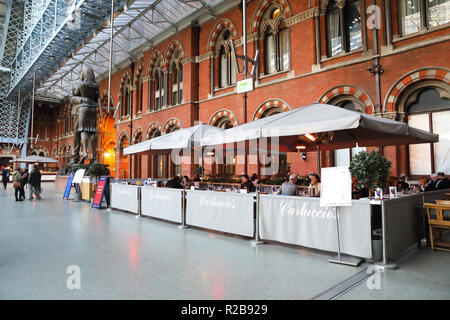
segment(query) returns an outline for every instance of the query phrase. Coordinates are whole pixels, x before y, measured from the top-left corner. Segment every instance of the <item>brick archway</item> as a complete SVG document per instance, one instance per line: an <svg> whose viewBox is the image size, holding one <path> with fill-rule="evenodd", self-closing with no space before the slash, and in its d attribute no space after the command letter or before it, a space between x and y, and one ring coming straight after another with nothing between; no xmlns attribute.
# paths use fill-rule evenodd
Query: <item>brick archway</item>
<svg viewBox="0 0 450 320"><path fill-rule="evenodd" d="M152 122L148 127L146 131L146 139L150 139L150 133L156 129L157 130L162 134L163 130L162 126L157 122Z"/></svg>
<svg viewBox="0 0 450 320"><path fill-rule="evenodd" d="M138 81L142 73L143 69L143 65L141 64L140 63L135 72L134 79L134 86L137 86L138 85Z"/></svg>
<svg viewBox="0 0 450 320"><path fill-rule="evenodd" d="M367 92L361 88L355 86L347 85L341 85L332 88L322 95L318 101L318 103L328 104L335 98L339 96L345 95L352 96L360 102L362 106L365 106L365 113L373 113L375 112L374 108L374 104L372 100Z"/></svg>
<svg viewBox="0 0 450 320"><path fill-rule="evenodd" d="M282 112L287 111L292 109L290 105L284 101L279 99L269 99L271 100L267 100L260 105L256 110L253 116L252 121L260 119L263 114L268 110L274 108L280 109Z"/></svg>
<svg viewBox="0 0 450 320"><path fill-rule="evenodd" d="M131 85L131 76L129 72L127 71L125 71L122 76L121 79L119 89L119 94L122 94L124 88L124 84L128 84Z"/></svg>
<svg viewBox="0 0 450 320"><path fill-rule="evenodd" d="M132 144L135 144L136 143L136 139L139 134L141 134L141 141L142 143L144 136L143 138L143 133L141 128L137 128L139 129L136 129L133 135L133 139Z"/></svg>
<svg viewBox="0 0 450 320"><path fill-rule="evenodd" d="M235 24L230 20L225 18L221 18L215 25L213 28L208 40L208 52L210 52L214 51L215 45L215 43L219 35L224 28L226 28L230 29L232 36L233 40L237 40L239 37Z"/></svg>
<svg viewBox="0 0 450 320"><path fill-rule="evenodd" d="M209 125L214 126L214 125L217 121L219 119L223 117L227 117L230 118L231 121L235 127L239 125L238 119L237 118L234 113L229 110L225 109L223 109L214 113L210 119L208 123Z"/></svg>
<svg viewBox="0 0 450 320"><path fill-rule="evenodd" d="M273 1L269 0L264 0L262 1L261 1L256 10L252 19L251 28L251 32L253 33L258 31L258 28L262 18L264 12L267 7L273 3ZM287 0L276 0L275 2L280 4L283 8L285 12L286 16L285 15L286 19L287 19L291 17L292 13L290 6Z"/></svg>
<svg viewBox="0 0 450 320"><path fill-rule="evenodd" d="M428 67L415 70L407 74L401 78L390 88L386 97L383 105L384 107L383 112L396 112L397 103L402 94L406 88L415 83L425 80L433 80L442 81L449 85L450 85L450 70L442 68L432 67Z"/></svg>
<svg viewBox="0 0 450 320"><path fill-rule="evenodd" d="M155 67L155 64L158 58L162 59L161 60L161 65L163 62L164 58L161 51L157 49L155 49L151 56L147 66L147 71L146 69L147 75L151 75L152 74Z"/></svg>
<svg viewBox="0 0 450 320"><path fill-rule="evenodd" d="M174 125L179 129L183 129L183 125L182 125L181 121L175 118L172 118L165 123L164 128L162 133L166 134L167 133L169 128Z"/></svg>
<svg viewBox="0 0 450 320"><path fill-rule="evenodd" d="M169 45L165 55L164 58L163 68L168 68L173 52L174 54L175 49L178 49L180 52L180 57L181 59L184 58L184 49L180 41L176 40L172 40Z"/></svg>

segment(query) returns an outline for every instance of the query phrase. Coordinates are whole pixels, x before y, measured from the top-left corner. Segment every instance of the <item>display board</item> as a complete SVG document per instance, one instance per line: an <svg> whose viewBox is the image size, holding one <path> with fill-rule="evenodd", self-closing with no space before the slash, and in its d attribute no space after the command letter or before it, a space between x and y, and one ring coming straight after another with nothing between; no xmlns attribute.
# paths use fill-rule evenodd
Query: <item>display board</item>
<svg viewBox="0 0 450 320"><path fill-rule="evenodd" d="M180 223L182 222L182 194L183 190L178 189L147 187L141 187L141 214L143 215Z"/></svg>
<svg viewBox="0 0 450 320"><path fill-rule="evenodd" d="M75 174L71 173L70 172L67 182L63 196L63 200L64 198L68 200L72 186L74 175Z"/></svg>
<svg viewBox="0 0 450 320"><path fill-rule="evenodd" d="M261 239L277 241L332 252L338 252L336 218L334 207L322 207L318 198L269 195L260 195L259 218L259 232ZM368 258L372 257L371 234L370 205L369 200L353 200L352 206L340 207L341 252L358 257Z"/></svg>
<svg viewBox="0 0 450 320"><path fill-rule="evenodd" d="M99 179L95 193L94 199L92 204L92 208L93 207L100 209L101 207L103 197L105 190L105 186L108 178L106 177L100 177Z"/></svg>
<svg viewBox="0 0 450 320"><path fill-rule="evenodd" d="M343 206L352 206L352 187L351 174L348 167L344 166L345 167L330 167L321 169L321 183L320 202L320 206L334 206L338 207Z"/></svg>
<svg viewBox="0 0 450 320"><path fill-rule="evenodd" d="M200 191L187 190L186 215L186 223L189 225L241 235L251 237L254 235L254 194L246 194L226 192Z"/></svg>
<svg viewBox="0 0 450 320"><path fill-rule="evenodd" d="M73 180L73 183L78 183L78 184L82 182L83 177L86 170L87 169L78 169L75 173Z"/></svg>

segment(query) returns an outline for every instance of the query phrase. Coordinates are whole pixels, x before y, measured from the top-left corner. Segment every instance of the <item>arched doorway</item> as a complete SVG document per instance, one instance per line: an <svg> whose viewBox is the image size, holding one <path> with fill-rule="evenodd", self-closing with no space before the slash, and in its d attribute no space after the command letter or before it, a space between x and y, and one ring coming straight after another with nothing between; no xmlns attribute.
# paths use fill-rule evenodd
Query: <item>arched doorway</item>
<svg viewBox="0 0 450 320"><path fill-rule="evenodd" d="M129 146L129 141L128 136L124 135L123 134L119 141L119 157L118 176L123 179L129 178L129 156L124 154L124 149Z"/></svg>

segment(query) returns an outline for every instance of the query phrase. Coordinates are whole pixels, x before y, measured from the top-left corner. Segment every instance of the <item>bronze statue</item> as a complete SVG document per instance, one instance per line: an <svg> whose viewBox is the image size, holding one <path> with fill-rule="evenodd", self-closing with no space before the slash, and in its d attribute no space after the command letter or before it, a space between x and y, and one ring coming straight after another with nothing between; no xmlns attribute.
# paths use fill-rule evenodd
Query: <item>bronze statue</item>
<svg viewBox="0 0 450 320"><path fill-rule="evenodd" d="M97 108L99 96L99 87L95 80L95 76L92 68L84 66L81 74L80 83L73 91L73 96L70 101L72 105L72 112L75 116L74 123L74 144L72 158L72 163L84 163L89 154L89 158L91 165L96 159L95 137L97 130ZM82 142L82 156L80 160L80 152L81 146L80 142Z"/></svg>

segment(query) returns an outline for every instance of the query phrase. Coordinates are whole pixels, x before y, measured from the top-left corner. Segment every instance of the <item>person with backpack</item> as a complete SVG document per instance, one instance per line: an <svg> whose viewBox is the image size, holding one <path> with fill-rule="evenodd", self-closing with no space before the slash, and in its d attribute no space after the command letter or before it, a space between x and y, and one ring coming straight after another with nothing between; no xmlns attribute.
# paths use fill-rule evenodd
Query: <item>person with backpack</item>
<svg viewBox="0 0 450 320"><path fill-rule="evenodd" d="M25 195L25 191L24 189L27 183L28 183L29 175L28 170L29 169L25 168L22 174L21 181L20 195L20 199L23 200L27 197Z"/></svg>
<svg viewBox="0 0 450 320"><path fill-rule="evenodd" d="M22 201L22 199L20 199L20 192L22 184L21 179L22 181L22 175L19 168L17 167L14 171L14 172L12 176L13 185L15 192L15 201Z"/></svg>

